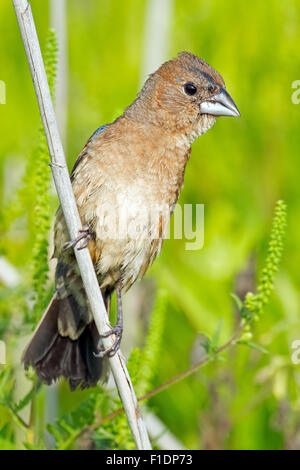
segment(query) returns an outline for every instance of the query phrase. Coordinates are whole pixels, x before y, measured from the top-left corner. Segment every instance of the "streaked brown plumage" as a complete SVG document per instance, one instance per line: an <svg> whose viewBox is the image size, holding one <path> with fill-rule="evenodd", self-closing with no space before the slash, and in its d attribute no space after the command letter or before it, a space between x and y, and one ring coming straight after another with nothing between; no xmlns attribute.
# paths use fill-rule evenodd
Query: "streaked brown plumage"
<svg viewBox="0 0 300 470"><path fill-rule="evenodd" d="M79 156L72 172L71 179L82 223L88 225L91 236L88 246L108 309L111 295L118 285L126 289L143 276L161 249L166 228L163 222L165 207L169 218L178 198L183 182L185 167L190 155L190 146L195 139L213 126L217 115L238 115L237 109L226 91L222 77L204 61L186 51L176 58L162 65L147 81L137 98L117 120L92 136ZM24 355L25 368L32 363L41 379L49 383L61 376L68 378L72 390L79 385L83 388L97 383L102 371L102 361L92 355L99 339L87 303L73 250L63 250L64 245L68 240L68 233L61 210L59 208L55 224L55 248L54 257L58 259L55 294ZM109 231L114 223L118 230L120 223L119 213L127 213L127 222L139 227L139 231L133 239L125 231L123 236L114 238L105 234L105 226ZM158 216L152 220L147 214L154 207Z"/></svg>

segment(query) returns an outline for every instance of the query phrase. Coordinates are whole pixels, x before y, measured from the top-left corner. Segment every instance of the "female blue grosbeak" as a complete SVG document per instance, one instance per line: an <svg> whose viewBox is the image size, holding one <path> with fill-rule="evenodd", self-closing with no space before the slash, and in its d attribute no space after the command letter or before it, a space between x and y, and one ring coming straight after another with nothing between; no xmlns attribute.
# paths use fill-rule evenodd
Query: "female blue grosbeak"
<svg viewBox="0 0 300 470"><path fill-rule="evenodd" d="M167 208L167 222L177 201L183 183L185 167L189 158L193 141L213 126L217 116L239 116L239 111L227 91L222 77L205 61L188 52L182 52L178 57L165 63L150 76L135 100L114 122L96 130L77 159L71 175L72 184L81 219L85 227L76 240L68 242L68 232L61 209L57 212L55 226L55 248L54 255L58 260L56 271L55 293L32 338L23 356L25 369L31 364L36 370L40 379L49 384L61 376L68 378L71 389L94 386L104 372L103 356L115 354L119 346L122 334L122 317L121 290L126 289L143 276L160 251L166 231L161 207ZM106 335L115 334L115 343L110 350L104 352L89 308L72 247L79 243L79 249L88 246L108 312L112 293L116 290L118 307L118 319L116 324ZM126 230L132 222L134 226L134 236ZM156 217L148 217L152 209L156 207ZM118 230L118 236L114 236L111 231L112 226ZM126 224L121 224L121 219L125 213Z"/></svg>

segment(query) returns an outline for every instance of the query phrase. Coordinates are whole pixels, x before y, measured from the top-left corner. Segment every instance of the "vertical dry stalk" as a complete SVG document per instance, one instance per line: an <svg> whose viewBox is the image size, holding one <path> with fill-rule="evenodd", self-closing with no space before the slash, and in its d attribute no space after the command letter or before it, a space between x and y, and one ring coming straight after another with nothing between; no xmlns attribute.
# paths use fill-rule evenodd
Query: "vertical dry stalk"
<svg viewBox="0 0 300 470"><path fill-rule="evenodd" d="M30 6L27 0L12 0L15 10L25 49L34 85L51 157L51 166L55 184L69 232L71 239L76 238L79 231L82 227L68 171L51 98L37 34ZM127 369L119 351L115 356L109 359L110 364L113 374L128 420L136 445L138 449L151 449L151 445L139 410L137 401ZM75 254L88 300L99 334L102 334L110 328L110 324L90 255L88 249L79 251L75 249ZM113 342L113 337L103 338L104 347L109 348Z"/></svg>

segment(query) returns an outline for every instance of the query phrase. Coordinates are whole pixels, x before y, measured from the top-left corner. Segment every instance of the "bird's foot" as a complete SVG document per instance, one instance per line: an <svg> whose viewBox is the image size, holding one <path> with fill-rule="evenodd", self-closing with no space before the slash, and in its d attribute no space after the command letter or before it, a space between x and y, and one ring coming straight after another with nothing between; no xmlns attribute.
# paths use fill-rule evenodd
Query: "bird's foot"
<svg viewBox="0 0 300 470"><path fill-rule="evenodd" d="M116 325L106 332L104 334L100 335L100 338L101 338L105 338L115 334L115 340L112 346L109 348L105 350L102 342L101 339L100 339L98 344L97 349L98 352L93 354L97 357L102 358L105 356L111 357L115 355L119 349L122 337L123 330L123 326L122 325L117 323Z"/></svg>
<svg viewBox="0 0 300 470"><path fill-rule="evenodd" d="M83 240L82 244L76 249L81 250L87 247L90 239L91 239L91 236L88 225L84 225L80 231L79 229L79 234L77 238L68 242L66 242L63 246L63 250L67 250L72 247L74 247L82 240Z"/></svg>

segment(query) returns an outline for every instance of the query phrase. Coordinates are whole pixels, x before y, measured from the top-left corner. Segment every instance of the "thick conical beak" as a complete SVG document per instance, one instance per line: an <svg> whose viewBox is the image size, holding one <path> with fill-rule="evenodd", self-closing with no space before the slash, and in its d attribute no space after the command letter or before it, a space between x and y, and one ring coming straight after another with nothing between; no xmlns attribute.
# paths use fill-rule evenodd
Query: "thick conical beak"
<svg viewBox="0 0 300 470"><path fill-rule="evenodd" d="M239 111L237 107L231 97L225 89L221 87L219 93L213 96L208 100L200 103L200 110L201 114L209 114L217 116L226 116L239 117L240 115Z"/></svg>

